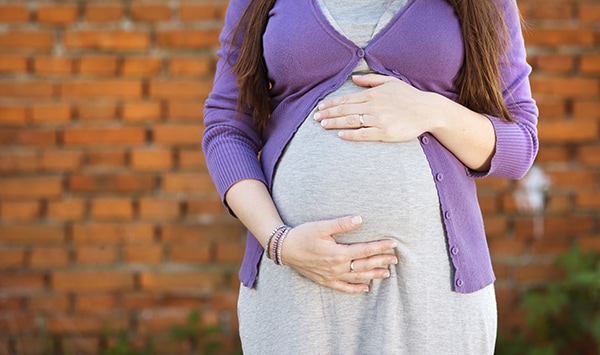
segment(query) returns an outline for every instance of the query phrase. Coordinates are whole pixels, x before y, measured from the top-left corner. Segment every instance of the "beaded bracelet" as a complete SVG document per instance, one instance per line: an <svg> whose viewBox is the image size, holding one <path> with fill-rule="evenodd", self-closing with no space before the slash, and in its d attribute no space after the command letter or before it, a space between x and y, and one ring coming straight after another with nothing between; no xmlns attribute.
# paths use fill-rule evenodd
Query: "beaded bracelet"
<svg viewBox="0 0 600 355"><path fill-rule="evenodd" d="M284 240L288 234L291 229L290 227L287 227L278 240L277 251L277 255L276 264L279 265L283 265L281 257L281 253L282 247Z"/></svg>
<svg viewBox="0 0 600 355"><path fill-rule="evenodd" d="M269 246L270 246L271 241L273 238L277 233L279 231L285 227L286 227L285 223L274 228L273 230L268 237L266 241L265 247L266 253L268 258L271 258Z"/></svg>

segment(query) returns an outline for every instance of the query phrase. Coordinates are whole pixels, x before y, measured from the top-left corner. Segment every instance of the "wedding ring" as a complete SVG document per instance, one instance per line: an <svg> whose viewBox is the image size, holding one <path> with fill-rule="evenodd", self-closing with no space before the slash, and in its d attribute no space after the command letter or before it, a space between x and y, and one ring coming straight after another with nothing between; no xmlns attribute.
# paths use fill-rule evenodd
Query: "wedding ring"
<svg viewBox="0 0 600 355"><path fill-rule="evenodd" d="M365 127L364 114L359 114L359 119L360 127Z"/></svg>
<svg viewBox="0 0 600 355"><path fill-rule="evenodd" d="M351 261L350 266L350 272L354 272L355 271L354 268L354 261Z"/></svg>

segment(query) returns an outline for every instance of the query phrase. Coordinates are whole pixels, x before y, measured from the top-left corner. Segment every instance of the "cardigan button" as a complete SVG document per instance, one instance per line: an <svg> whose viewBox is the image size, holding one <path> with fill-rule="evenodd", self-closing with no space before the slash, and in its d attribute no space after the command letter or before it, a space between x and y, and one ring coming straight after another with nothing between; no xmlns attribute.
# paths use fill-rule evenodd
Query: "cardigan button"
<svg viewBox="0 0 600 355"><path fill-rule="evenodd" d="M365 55L365 51L361 48L356 51L356 55L361 58L363 58Z"/></svg>
<svg viewBox="0 0 600 355"><path fill-rule="evenodd" d="M452 255L457 255L459 253L459 249L456 247L452 247L450 251Z"/></svg>
<svg viewBox="0 0 600 355"><path fill-rule="evenodd" d="M451 213L450 211L446 211L444 212L444 216L446 219L450 219L451 217Z"/></svg>
<svg viewBox="0 0 600 355"><path fill-rule="evenodd" d="M437 181L441 181L445 178L444 177L442 173L438 173L437 175L436 173L436 179Z"/></svg>
<svg viewBox="0 0 600 355"><path fill-rule="evenodd" d="M421 136L421 143L424 144L429 144L429 138L427 136L423 136L422 138Z"/></svg>
<svg viewBox="0 0 600 355"><path fill-rule="evenodd" d="M456 285L457 287L461 287L465 284L464 283L462 279L457 279L456 281Z"/></svg>

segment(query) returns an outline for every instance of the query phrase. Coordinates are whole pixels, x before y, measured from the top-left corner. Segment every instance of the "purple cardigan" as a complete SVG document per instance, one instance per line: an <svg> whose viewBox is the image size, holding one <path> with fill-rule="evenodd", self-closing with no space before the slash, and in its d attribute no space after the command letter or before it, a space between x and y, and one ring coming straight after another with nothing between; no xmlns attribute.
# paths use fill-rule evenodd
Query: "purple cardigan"
<svg viewBox="0 0 600 355"><path fill-rule="evenodd" d="M284 148L299 126L320 99L338 88L349 76L362 57L377 72L399 78L421 90L435 92L454 100L458 97L453 81L463 62L463 44L459 22L451 6L444 0L411 0L363 50L334 30L321 12L316 0L279 0L274 4L263 39L264 55L272 85L271 96L272 117L264 130L256 129L249 114L239 115L236 111L237 85L230 66L237 58L240 41L230 45L232 33L249 0L231 0L226 15L213 90L205 103L203 148L210 173L222 198L232 185L243 179L258 179L270 187L275 166ZM448 242L448 252L454 267L454 290L463 293L474 292L493 282L494 278L481 212L478 203L474 178L490 175L515 179L522 177L530 168L538 149L536 124L538 111L530 91L528 76L531 70L527 63L517 7L514 0L498 0L502 7L510 38L505 60L501 61L500 73L506 88L504 98L516 122L508 123L496 117L488 116L496 130L496 149L489 171L481 173L469 170L431 135L426 133L419 138L430 165L438 191ZM258 265L263 249L256 239L249 233L244 257L239 275L244 286L252 287L258 271Z"/></svg>

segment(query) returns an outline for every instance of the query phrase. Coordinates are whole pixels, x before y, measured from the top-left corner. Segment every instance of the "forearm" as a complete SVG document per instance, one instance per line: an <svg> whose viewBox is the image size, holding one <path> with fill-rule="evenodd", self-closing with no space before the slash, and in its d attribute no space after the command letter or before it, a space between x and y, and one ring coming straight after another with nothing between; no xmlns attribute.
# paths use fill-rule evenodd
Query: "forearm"
<svg viewBox="0 0 600 355"><path fill-rule="evenodd" d="M266 186L260 181L253 179L246 179L238 182L231 186L225 196L228 205L237 217L264 247L266 242L266 239L274 228L282 224L282 220L278 213Z"/></svg>
<svg viewBox="0 0 600 355"><path fill-rule="evenodd" d="M436 96L436 102L437 112L433 120L434 125L430 132L443 145L450 151L465 165L472 170L483 171L489 169L491 160L495 151L496 139L494 127L488 118L481 114L472 111L467 108L444 97L436 94L431 94Z"/></svg>

